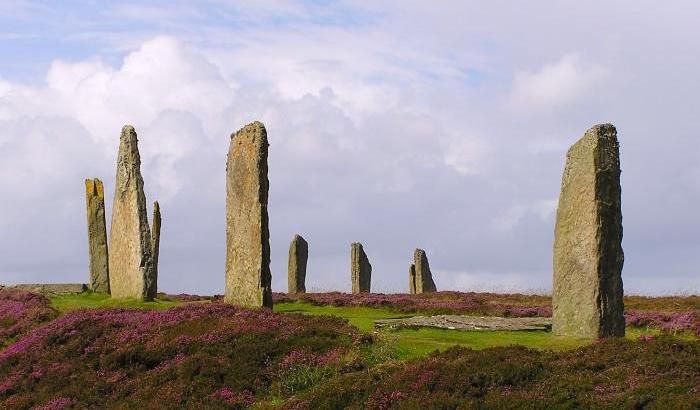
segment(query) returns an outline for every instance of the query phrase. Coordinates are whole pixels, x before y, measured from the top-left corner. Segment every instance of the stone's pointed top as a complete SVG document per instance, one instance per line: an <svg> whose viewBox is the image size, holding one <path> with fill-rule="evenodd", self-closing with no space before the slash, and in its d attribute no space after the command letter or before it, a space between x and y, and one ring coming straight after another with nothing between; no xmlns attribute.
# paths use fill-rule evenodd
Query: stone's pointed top
<svg viewBox="0 0 700 410"><path fill-rule="evenodd" d="M160 209L158 201L154 201L154 213L156 213L160 214Z"/></svg>
<svg viewBox="0 0 700 410"><path fill-rule="evenodd" d="M616 129L614 125L610 123L603 123L601 124L597 124L590 128L590 130L611 131L616 132Z"/></svg>
<svg viewBox="0 0 700 410"><path fill-rule="evenodd" d="M595 125L588 129L584 135L579 141L583 141L589 138L593 138L602 139L612 138L617 139L617 131L614 125L607 123Z"/></svg>
<svg viewBox="0 0 700 410"><path fill-rule="evenodd" d="M90 196L96 196L100 198L104 199L104 190L102 181L97 178L92 179L85 179L86 193Z"/></svg>
<svg viewBox="0 0 700 410"><path fill-rule="evenodd" d="M123 126L121 133L122 136L132 134L136 134L136 132L134 126L129 124L127 124Z"/></svg>
<svg viewBox="0 0 700 410"><path fill-rule="evenodd" d="M263 123L259 121L255 121L253 122L248 124L241 129L242 130L251 130L262 131L266 131L266 129Z"/></svg>
<svg viewBox="0 0 700 410"><path fill-rule="evenodd" d="M259 136L263 142L267 143L267 133L264 124L258 121L255 121L245 126L231 135L231 139L238 138L251 138L254 140Z"/></svg>
<svg viewBox="0 0 700 410"><path fill-rule="evenodd" d="M297 234L296 233L293 239L293 240L298 242L302 242L306 243L307 242L301 235Z"/></svg>

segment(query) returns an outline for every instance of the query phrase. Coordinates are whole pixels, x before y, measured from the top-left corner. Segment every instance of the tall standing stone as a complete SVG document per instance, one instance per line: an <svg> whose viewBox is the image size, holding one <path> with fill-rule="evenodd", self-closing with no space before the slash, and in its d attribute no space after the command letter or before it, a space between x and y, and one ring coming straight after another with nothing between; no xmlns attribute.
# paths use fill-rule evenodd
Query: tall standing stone
<svg viewBox="0 0 700 410"><path fill-rule="evenodd" d="M625 324L623 313L623 285L621 275L624 259L621 243L623 231L622 225L619 147L615 126L603 123L590 129L568 152L563 176L555 229L553 289L553 332L557 335L598 338L624 336Z"/></svg>
<svg viewBox="0 0 700 410"><path fill-rule="evenodd" d="M110 293L108 257L108 248L106 227L104 193L102 180L96 179L85 179L86 193L87 219L89 251L89 259L90 279L89 286L92 291L100 293Z"/></svg>
<svg viewBox="0 0 700 410"><path fill-rule="evenodd" d="M371 285L371 273L372 267L365 252L361 243L351 243L351 269L352 293L369 293Z"/></svg>
<svg viewBox="0 0 700 410"><path fill-rule="evenodd" d="M416 294L416 273L415 264L411 264L409 268L409 293L412 294Z"/></svg>
<svg viewBox="0 0 700 410"><path fill-rule="evenodd" d="M152 235L151 240L153 268L151 274L148 278L147 283L147 293L150 298L155 298L157 291L158 270L159 258L159 250L161 226L161 221L162 221L159 203L155 200L153 210L153 216L151 233Z"/></svg>
<svg viewBox="0 0 700 410"><path fill-rule="evenodd" d="M414 293L423 293L436 292L436 287L432 277L426 253L421 249L415 249L414 254L414 271L413 275L414 279Z"/></svg>
<svg viewBox="0 0 700 410"><path fill-rule="evenodd" d="M266 129L261 122L253 122L232 135L227 160L227 244L225 301L248 307L272 307L269 234L267 205L268 201L268 145Z"/></svg>
<svg viewBox="0 0 700 410"><path fill-rule="evenodd" d="M149 300L154 296L149 293L148 283L152 275L153 263L152 259L151 236L147 215L145 194L143 188L143 180L140 170L140 157L138 149L137 135L132 125L125 125L122 130L117 164L116 183L109 243L110 290L113 297L131 297L143 300Z"/></svg>
<svg viewBox="0 0 700 410"><path fill-rule="evenodd" d="M297 234L290 243L288 265L288 293L306 293L305 280L308 255L308 243L304 238Z"/></svg>

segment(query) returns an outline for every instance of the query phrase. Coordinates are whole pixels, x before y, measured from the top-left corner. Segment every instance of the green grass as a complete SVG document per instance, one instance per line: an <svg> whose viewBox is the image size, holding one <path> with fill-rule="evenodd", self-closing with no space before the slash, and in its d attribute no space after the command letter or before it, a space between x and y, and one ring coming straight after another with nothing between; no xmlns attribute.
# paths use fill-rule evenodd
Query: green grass
<svg viewBox="0 0 700 410"><path fill-rule="evenodd" d="M183 302L166 300L155 300L150 302L146 302L131 298L119 299L111 298L109 295L89 292L85 292L81 294L69 295L55 295L50 297L52 306L61 312L66 312L72 310L86 308L130 308L164 310L181 304Z"/></svg>
<svg viewBox="0 0 700 410"><path fill-rule="evenodd" d="M586 345L590 340L555 336L551 332L535 331L514 332L504 331L464 331L430 328L386 330L378 331L374 328L374 320L381 319L409 317L413 314L404 314L381 308L318 306L300 302L276 304L273 309L277 312L335 316L347 319L349 323L364 332L370 332L381 337L393 347L397 358L406 359L425 356L436 350L445 350L453 346L462 346L478 350L498 346L520 345L541 350L567 350ZM130 308L164 310L184 302L157 299L151 302L146 302L133 299L113 299L109 295L87 292L79 295L59 295L51 297L52 306L61 312L84 308ZM635 339L644 334L658 334L659 330L627 328L627 338ZM682 338L692 336L678 335Z"/></svg>
<svg viewBox="0 0 700 410"><path fill-rule="evenodd" d="M398 313L385 309L362 307L349 307L317 306L300 302L275 304L274 310L278 312L290 312L314 315L331 315L348 319L349 323L366 332L372 332L381 336L394 346L397 358L406 359L425 356L436 350L445 350L453 346L461 346L478 350L490 347L500 346L519 345L542 350L568 350L587 345L591 340L568 337L554 336L551 332L537 331L522 331L518 332L504 331L463 331L432 328L425 328L413 329L407 328L390 331L377 331L374 327L374 320L381 319L407 317L412 315ZM627 328L627 338L635 339L644 334L658 334L658 330L648 330Z"/></svg>
<svg viewBox="0 0 700 410"><path fill-rule="evenodd" d="M314 315L327 315L341 317L347 319L350 324L365 332L370 332L374 330L374 321L378 319L399 318L414 316L411 314L402 314L383 309L364 307L348 307L320 306L299 302L292 303L279 303L274 305L274 312L295 313L300 313Z"/></svg>

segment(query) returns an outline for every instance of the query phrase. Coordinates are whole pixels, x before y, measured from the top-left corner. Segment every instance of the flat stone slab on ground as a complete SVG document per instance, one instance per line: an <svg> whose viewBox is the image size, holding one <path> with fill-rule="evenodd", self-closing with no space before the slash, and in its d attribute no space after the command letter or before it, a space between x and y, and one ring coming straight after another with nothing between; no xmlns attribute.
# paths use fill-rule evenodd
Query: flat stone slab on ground
<svg viewBox="0 0 700 410"><path fill-rule="evenodd" d="M389 319L381 319L375 321L375 327L382 328L423 327L433 327L453 330L472 331L476 330L493 331L503 330L514 331L528 331L543 330L547 331L551 330L552 318L536 317L513 318L495 317L486 317L459 315L437 315L435 316L416 316L407 318Z"/></svg>
<svg viewBox="0 0 700 410"><path fill-rule="evenodd" d="M73 283L66 283L62 284L19 284L12 286L7 286L6 289L12 289L44 294L78 294L87 290L88 288L87 284Z"/></svg>

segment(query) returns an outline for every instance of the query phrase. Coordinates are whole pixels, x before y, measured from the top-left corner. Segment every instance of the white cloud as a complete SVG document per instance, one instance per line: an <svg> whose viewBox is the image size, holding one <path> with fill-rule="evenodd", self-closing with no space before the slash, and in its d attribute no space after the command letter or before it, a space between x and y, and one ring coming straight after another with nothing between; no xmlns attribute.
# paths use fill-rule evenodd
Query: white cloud
<svg viewBox="0 0 700 410"><path fill-rule="evenodd" d="M552 109L559 106L573 104L579 99L593 94L596 86L610 74L607 68L584 61L578 53L563 55L557 62L543 65L537 72L529 72L525 71L517 73L513 83L513 88L508 103L510 107L522 110Z"/></svg>
<svg viewBox="0 0 700 410"><path fill-rule="evenodd" d="M517 204L510 207L502 214L493 219L492 224L493 228L499 231L509 231L516 227L521 221L524 218L529 215L533 215L543 220L547 220L555 213L557 204L557 199L548 199L546 200L539 200L529 204Z"/></svg>
<svg viewBox="0 0 700 410"><path fill-rule="evenodd" d="M479 173L481 167L486 158L489 154L491 150L489 146L483 139L474 137L461 137L463 138L453 140L447 143L444 155L444 163L462 175L471 175Z"/></svg>
<svg viewBox="0 0 700 410"><path fill-rule="evenodd" d="M495 287L547 288L550 281L554 199L558 194L565 149L593 123L610 120L618 126L622 141L626 265L624 275L626 288L656 290L647 277L662 274L671 288L695 287L698 248L693 240L700 216L692 206L700 200L693 174L700 146L696 136L693 96L700 92L696 78L700 58L687 50L698 45L695 4L665 8L668 18L659 19L656 10L629 13L630 3L595 5L560 6L553 2L534 3L527 11L467 2L438 8L415 3L343 2L339 4L303 4L293 1L242 4L211 1L212 9L174 7L164 13L144 2L149 19L133 8L118 16L99 6L82 11L28 2L19 11L22 27L7 27L22 35L33 34L31 48L18 37L10 49L32 49L31 55L10 52L0 64L0 189L5 200L0 203L0 277L2 281L79 281L86 276L83 178L102 176L110 193L119 132L124 123L133 123L138 131L148 200L160 200L164 216L160 286L166 291L212 293L223 290L225 157L230 133L255 118L267 124L270 141L270 207L273 287L284 291L288 241L299 232L311 242L309 288L348 289L348 242L362 240L372 260L376 289L405 291L407 262L414 247L428 248L434 271L469 273L460 283L445 281L440 288L468 287L480 283Z"/></svg>

